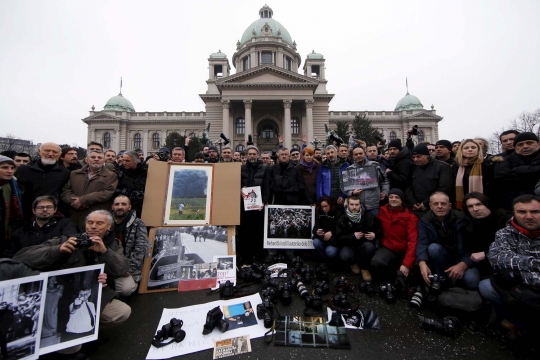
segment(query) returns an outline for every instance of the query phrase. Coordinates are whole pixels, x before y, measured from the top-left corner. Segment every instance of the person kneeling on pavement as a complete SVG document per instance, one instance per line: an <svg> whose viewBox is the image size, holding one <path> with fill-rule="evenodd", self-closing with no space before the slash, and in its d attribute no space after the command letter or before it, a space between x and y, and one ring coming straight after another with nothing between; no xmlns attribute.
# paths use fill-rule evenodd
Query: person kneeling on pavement
<svg viewBox="0 0 540 360"><path fill-rule="evenodd" d="M494 306L499 319L503 319L502 326L510 330L510 337L522 336L524 329L537 330L540 317L540 197L527 194L516 197L513 203L514 216L505 227L496 233L495 240L491 245L487 257L494 270L492 277L481 282L479 288L480 294Z"/></svg>
<svg viewBox="0 0 540 360"><path fill-rule="evenodd" d="M316 208L317 212L315 224L313 228L313 245L320 257L324 260L336 258L339 253L336 237L336 208L332 199L328 196L322 196L317 203L317 207Z"/></svg>
<svg viewBox="0 0 540 360"><path fill-rule="evenodd" d="M466 243L471 241L470 221L463 212L451 208L451 204L448 195L442 192L435 192L430 197L430 211L421 218L418 223L418 239L416 253L422 277L428 286L431 284L430 276L433 270L438 277L446 276L455 281L461 280L465 287L471 289L477 289L480 279L480 274L469 254L465 254Z"/></svg>
<svg viewBox="0 0 540 360"><path fill-rule="evenodd" d="M356 196L351 196L344 201L345 213L340 216L337 223L337 235L338 243L342 248L340 252L340 256L341 260L351 265L351 271L355 274L362 274L363 281L371 282L371 275L369 270L372 258L377 249L377 242L381 239L382 228L380 220L368 212L364 210L359 198Z"/></svg>

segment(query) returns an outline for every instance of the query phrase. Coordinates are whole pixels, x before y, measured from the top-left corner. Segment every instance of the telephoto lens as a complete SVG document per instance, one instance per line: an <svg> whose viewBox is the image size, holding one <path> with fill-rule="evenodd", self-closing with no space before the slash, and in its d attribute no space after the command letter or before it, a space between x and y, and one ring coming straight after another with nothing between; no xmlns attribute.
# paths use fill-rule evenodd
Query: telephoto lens
<svg viewBox="0 0 540 360"><path fill-rule="evenodd" d="M306 287L302 281L298 281L296 285L297 287L297 289L301 297L305 299L309 294L309 293Z"/></svg>
<svg viewBox="0 0 540 360"><path fill-rule="evenodd" d="M449 337L453 338L457 338L461 332L461 323L456 317L452 316L448 316L444 317L442 321L426 317L419 315L420 322L420 327L426 330L436 331Z"/></svg>
<svg viewBox="0 0 540 360"><path fill-rule="evenodd" d="M418 286L411 299L409 303L409 306L414 309L419 310L420 310L422 306L423 298L422 290L421 286Z"/></svg>

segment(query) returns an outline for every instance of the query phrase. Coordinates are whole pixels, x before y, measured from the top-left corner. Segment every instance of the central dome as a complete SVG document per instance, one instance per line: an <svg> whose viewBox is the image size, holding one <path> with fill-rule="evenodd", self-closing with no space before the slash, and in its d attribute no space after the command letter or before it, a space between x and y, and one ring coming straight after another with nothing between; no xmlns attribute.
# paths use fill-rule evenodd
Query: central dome
<svg viewBox="0 0 540 360"><path fill-rule="evenodd" d="M282 38L282 40L292 46L294 46L291 36L284 26L272 18L274 11L266 4L259 10L260 18L251 24L244 32L240 41L240 46L250 41L253 37L266 36L264 35L273 36L278 36Z"/></svg>
<svg viewBox="0 0 540 360"><path fill-rule="evenodd" d="M128 99L124 98L122 94L120 92L119 95L115 96L108 100L105 106L104 105L104 110L124 111L129 112L135 112L135 110L132 104Z"/></svg>
<svg viewBox="0 0 540 360"><path fill-rule="evenodd" d="M419 109L423 109L423 106L419 99L415 96L411 95L407 92L407 93L397 104L394 111L408 110Z"/></svg>

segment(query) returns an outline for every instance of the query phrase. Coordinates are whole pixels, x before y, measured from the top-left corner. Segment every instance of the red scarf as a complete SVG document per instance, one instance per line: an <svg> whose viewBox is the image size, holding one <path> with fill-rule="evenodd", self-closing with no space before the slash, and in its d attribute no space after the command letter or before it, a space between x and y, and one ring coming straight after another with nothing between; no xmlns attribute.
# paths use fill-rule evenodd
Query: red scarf
<svg viewBox="0 0 540 360"><path fill-rule="evenodd" d="M539 238L540 236L540 230L534 230L532 231L524 228L517 224L517 223L513 217L511 220L511 225L515 227L518 231L533 240Z"/></svg>

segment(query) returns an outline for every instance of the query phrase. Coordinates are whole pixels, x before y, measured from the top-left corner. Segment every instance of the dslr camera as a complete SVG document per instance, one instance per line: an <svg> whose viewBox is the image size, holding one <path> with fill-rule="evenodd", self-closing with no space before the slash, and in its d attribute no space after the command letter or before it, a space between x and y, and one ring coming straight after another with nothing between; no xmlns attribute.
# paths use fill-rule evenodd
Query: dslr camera
<svg viewBox="0 0 540 360"><path fill-rule="evenodd" d="M343 139L336 134L332 132L329 137L331 141L336 143L337 146L339 146L344 143Z"/></svg>
<svg viewBox="0 0 540 360"><path fill-rule="evenodd" d="M428 275L428 277L430 281L430 289L433 294L440 294L443 285L446 279L447 278L443 275L433 274L432 275Z"/></svg>
<svg viewBox="0 0 540 360"><path fill-rule="evenodd" d="M417 134L418 136L418 125L415 125L412 127L411 134L416 136Z"/></svg>
<svg viewBox="0 0 540 360"><path fill-rule="evenodd" d="M206 321L203 328L203 335L206 335L212 332L216 326L223 333L227 331L229 327L229 323L223 319L223 314L219 306L217 306L209 311L207 314Z"/></svg>
<svg viewBox="0 0 540 360"><path fill-rule="evenodd" d="M386 141L387 140L383 138L385 137L379 136L375 136L375 139L383 145L385 145Z"/></svg>
<svg viewBox="0 0 540 360"><path fill-rule="evenodd" d="M387 303L394 303L395 301L395 296L396 290L392 284L388 283L381 285L379 289L379 293L381 297L385 298Z"/></svg>
<svg viewBox="0 0 540 360"><path fill-rule="evenodd" d="M175 318L172 318L169 323L162 326L161 330L158 330L152 341L152 345L156 347L161 347L169 344L173 342L173 341L178 343L184 340L186 334L183 329L182 331L183 321ZM162 344L161 342L169 338L174 339L168 343Z"/></svg>
<svg viewBox="0 0 540 360"><path fill-rule="evenodd" d="M262 303L257 305L256 309L257 315L258 320L263 320L264 327L268 329L269 328L271 328L274 322L273 307L273 306L272 302L267 299L264 299Z"/></svg>
<svg viewBox="0 0 540 360"><path fill-rule="evenodd" d="M86 250L87 249L93 245L93 242L89 237L87 233L81 233L80 235L76 237L76 243L75 247L82 250Z"/></svg>
<svg viewBox="0 0 540 360"><path fill-rule="evenodd" d="M319 281L314 284L313 287L313 293L318 295L320 296L325 294L329 292L330 290L329 286L327 282L323 280L324 281Z"/></svg>
<svg viewBox="0 0 540 360"><path fill-rule="evenodd" d="M431 318L427 318L419 314L420 322L421 320L420 327L426 330L430 330L438 332L454 339L458 337L461 332L462 327L460 321L456 317L452 316L446 316L441 321Z"/></svg>
<svg viewBox="0 0 540 360"><path fill-rule="evenodd" d="M220 137L223 141L223 144L224 146L229 144L230 142L230 140L223 134L225 133L221 133L220 136Z"/></svg>
<svg viewBox="0 0 540 360"><path fill-rule="evenodd" d="M220 283L219 288L220 297L223 298L229 298L233 296L235 289L234 284L230 282L232 281L227 280L226 282L222 283Z"/></svg>
<svg viewBox="0 0 540 360"><path fill-rule="evenodd" d="M157 154L157 155L159 159L159 161L167 162L169 158L167 154L167 152L163 151L159 151Z"/></svg>

